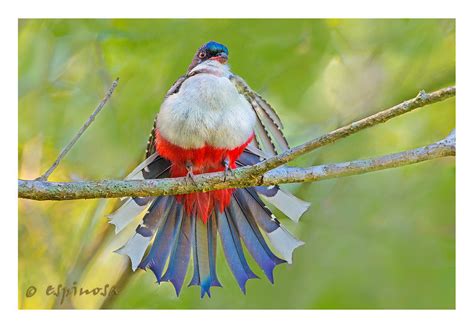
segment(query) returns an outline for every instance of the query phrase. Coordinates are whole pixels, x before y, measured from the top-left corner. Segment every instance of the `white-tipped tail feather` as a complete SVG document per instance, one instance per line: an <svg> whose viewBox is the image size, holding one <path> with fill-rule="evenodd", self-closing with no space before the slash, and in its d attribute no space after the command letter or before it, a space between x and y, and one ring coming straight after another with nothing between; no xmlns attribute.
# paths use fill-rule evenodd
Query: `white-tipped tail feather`
<svg viewBox="0 0 474 328"><path fill-rule="evenodd" d="M311 204L296 197L290 193L282 189L278 189L275 195L268 197L262 194L259 196L277 208L293 221L298 222L300 218L307 210Z"/></svg>
<svg viewBox="0 0 474 328"><path fill-rule="evenodd" d="M125 179L126 180L143 180L144 178L142 171L144 169L159 157L157 153L154 153L151 155L138 165Z"/></svg>
<svg viewBox="0 0 474 328"><path fill-rule="evenodd" d="M292 262L292 255L294 250L298 247L304 245L304 242L296 238L287 230L280 224L279 228L267 234L271 244L277 250L284 260L291 264Z"/></svg>
<svg viewBox="0 0 474 328"><path fill-rule="evenodd" d="M144 211L150 204L141 205L137 204L133 198L128 198L116 211L108 216L110 220L109 223L115 225L115 232L116 234L123 230L126 226L132 222L134 218Z"/></svg>
<svg viewBox="0 0 474 328"><path fill-rule="evenodd" d="M116 250L115 252L124 255L128 256L131 260L132 270L135 271L140 263L151 240L153 236L145 237L138 233L135 233L133 237L122 247Z"/></svg>

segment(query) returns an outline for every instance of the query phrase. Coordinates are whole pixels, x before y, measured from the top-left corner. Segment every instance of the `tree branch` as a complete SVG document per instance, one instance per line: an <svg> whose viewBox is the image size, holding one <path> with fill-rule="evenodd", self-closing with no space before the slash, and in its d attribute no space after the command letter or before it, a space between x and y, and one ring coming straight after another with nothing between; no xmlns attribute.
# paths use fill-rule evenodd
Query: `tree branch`
<svg viewBox="0 0 474 328"><path fill-rule="evenodd" d="M414 98L333 131L252 166L244 167L234 170L234 176L228 177L224 182L222 172L197 175L194 179L197 184L190 184L183 178L131 181L112 180L81 182L49 182L45 181L49 175L91 122L110 97L116 85L117 79L102 102L77 135L63 151L50 169L39 179L33 181L27 180L18 180L18 197L36 200L67 200L78 199L150 196L185 194L192 192L216 190L230 188L239 188L252 186L314 181L358 174L411 164L436 158L455 155L455 134L454 130L447 138L425 147L371 159L323 165L306 168L285 167L281 166L302 155L355 133L421 107L441 101L447 98L455 96L456 90L454 86L446 88L430 93L421 92Z"/></svg>
<svg viewBox="0 0 474 328"><path fill-rule="evenodd" d="M275 169L268 172L263 175L262 185L271 185L288 183L317 181L367 173L391 168L404 166L442 157L455 156L456 152L456 141L455 130L453 130L447 138L427 146L407 151L364 160L358 160L340 163L322 165L305 168L284 167Z"/></svg>
<svg viewBox="0 0 474 328"><path fill-rule="evenodd" d="M139 197L184 194L192 192L215 190L230 188L239 188L262 185L267 186L287 183L316 181L366 173L396 167L412 164L441 157L454 156L456 151L455 130L449 136L442 140L427 146L407 151L371 159L316 166L305 168L285 167L277 168L255 178L243 177L241 172L235 176L228 177L224 183L222 172L198 175L194 177L196 184L190 184L183 178L144 180L110 180L86 182L55 182L18 180L19 191L19 197L37 200L63 200L101 198L111 198L131 196ZM247 169L256 168L252 166Z"/></svg>
<svg viewBox="0 0 474 328"><path fill-rule="evenodd" d="M116 78L102 100L88 119L73 138L63 149L55 161L49 169L41 176L37 178L37 180L46 181L59 164L60 162L70 150L85 131L91 124L110 98L118 84L119 78Z"/></svg>
<svg viewBox="0 0 474 328"><path fill-rule="evenodd" d="M273 169L289 162L298 157L311 151L334 142L367 128L387 121L393 118L409 112L415 109L444 100L451 97L455 96L456 90L456 86L451 86L431 93L427 93L422 89L415 98L403 102L397 105L337 129L320 137L307 142L299 146L293 148L276 156L270 158L255 165L248 171L246 176L258 176Z"/></svg>

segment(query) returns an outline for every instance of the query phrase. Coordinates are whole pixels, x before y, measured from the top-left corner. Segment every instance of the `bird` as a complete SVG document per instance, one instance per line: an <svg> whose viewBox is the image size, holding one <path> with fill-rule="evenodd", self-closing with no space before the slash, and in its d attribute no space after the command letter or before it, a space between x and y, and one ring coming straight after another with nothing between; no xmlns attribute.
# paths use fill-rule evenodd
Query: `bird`
<svg viewBox="0 0 474 328"><path fill-rule="evenodd" d="M284 215L297 222L310 205L277 185L268 187L263 186L192 193L183 195L151 197L126 197L119 208L108 216L117 234L134 221L141 213L145 213L133 236L115 252L130 257L131 269L150 269L156 277L158 284L170 281L179 297L190 266L193 273L187 286L199 286L201 299L206 295L211 296L210 287L223 287L218 277L216 263L218 239L227 263L241 291L245 294L247 281L258 277L249 264L249 254L273 285L274 281L273 271L275 267L283 263L291 263L293 251L304 243L291 234L272 213L266 202L278 208ZM283 124L274 109L240 77L231 72L228 62L229 52L227 46L210 40L198 49L186 71L171 87L166 94L155 119L146 150L145 159L125 178L134 180L185 177L189 183L194 183L194 175L221 171L224 179L236 168L253 165L289 149L289 145L283 133Z"/></svg>

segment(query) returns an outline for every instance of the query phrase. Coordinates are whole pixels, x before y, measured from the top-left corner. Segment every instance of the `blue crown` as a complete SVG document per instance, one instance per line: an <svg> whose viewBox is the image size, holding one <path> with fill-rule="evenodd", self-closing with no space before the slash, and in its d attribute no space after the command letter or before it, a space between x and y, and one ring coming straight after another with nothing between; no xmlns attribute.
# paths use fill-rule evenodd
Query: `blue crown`
<svg viewBox="0 0 474 328"><path fill-rule="evenodd" d="M228 50L226 46L222 44L218 43L214 41L210 41L204 45L203 48L209 51L210 53L215 54L223 52L227 54L228 56Z"/></svg>

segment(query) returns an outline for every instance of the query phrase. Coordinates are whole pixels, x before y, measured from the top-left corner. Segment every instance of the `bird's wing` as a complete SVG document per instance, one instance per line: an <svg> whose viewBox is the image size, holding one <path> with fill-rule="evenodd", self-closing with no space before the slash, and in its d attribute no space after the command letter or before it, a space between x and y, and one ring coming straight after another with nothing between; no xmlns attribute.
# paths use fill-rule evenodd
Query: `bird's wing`
<svg viewBox="0 0 474 328"><path fill-rule="evenodd" d="M263 152L269 156L277 154L280 151L284 151L290 148L282 131L283 125L275 110L257 93L251 89L245 81L240 77L236 75L231 75L229 78L234 84L239 93L243 95L251 105L257 116L257 122L255 130L257 145Z"/></svg>
<svg viewBox="0 0 474 328"><path fill-rule="evenodd" d="M190 75L186 74L178 78L178 79L171 87L168 91L165 96L165 98L169 97L169 96L178 92L182 84L189 76Z"/></svg>
<svg viewBox="0 0 474 328"><path fill-rule="evenodd" d="M283 125L280 119L272 107L258 94L249 87L243 79L238 76L232 75L231 79L239 92L244 95L254 110L258 119L255 131L257 144L249 144L237 161L238 166L254 165L263 160L277 154L276 144L281 152L289 149L288 143L282 132ZM275 186L247 188L255 190L260 196L276 207L291 219L297 222L301 216L308 208L310 204L294 196L276 185Z"/></svg>
<svg viewBox="0 0 474 328"><path fill-rule="evenodd" d="M146 152L145 157L146 158L148 158L156 152L155 142L156 134L155 136L156 122L156 118L154 121L153 127L150 133L150 135L148 139Z"/></svg>

